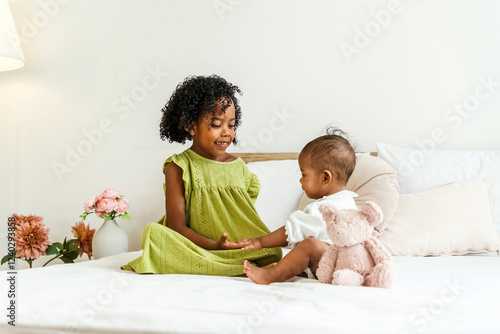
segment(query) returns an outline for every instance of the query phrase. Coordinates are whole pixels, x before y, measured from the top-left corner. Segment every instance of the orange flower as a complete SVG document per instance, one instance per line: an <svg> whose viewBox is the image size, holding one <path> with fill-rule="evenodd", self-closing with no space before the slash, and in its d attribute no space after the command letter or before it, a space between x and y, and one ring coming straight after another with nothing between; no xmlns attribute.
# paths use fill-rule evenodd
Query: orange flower
<svg viewBox="0 0 500 334"><path fill-rule="evenodd" d="M34 260L45 254L47 248L51 243L48 236L50 229L46 229L44 224L42 223L43 217L34 215L24 216L15 214L13 215L16 220L16 233L15 237L16 247L16 257L23 258L26 260Z"/></svg>
<svg viewBox="0 0 500 334"><path fill-rule="evenodd" d="M22 215L14 214L11 215L15 218L15 226L16 228L23 222L29 223L30 224L35 221L37 222L41 222L43 221L43 217L42 216L32 215L31 214L26 216Z"/></svg>
<svg viewBox="0 0 500 334"><path fill-rule="evenodd" d="M92 242L95 231L95 229L90 229L89 225L86 226L83 222L77 222L72 228L73 235L79 240L74 244L80 248L79 256L83 256L83 252L86 252L90 261L92 254Z"/></svg>

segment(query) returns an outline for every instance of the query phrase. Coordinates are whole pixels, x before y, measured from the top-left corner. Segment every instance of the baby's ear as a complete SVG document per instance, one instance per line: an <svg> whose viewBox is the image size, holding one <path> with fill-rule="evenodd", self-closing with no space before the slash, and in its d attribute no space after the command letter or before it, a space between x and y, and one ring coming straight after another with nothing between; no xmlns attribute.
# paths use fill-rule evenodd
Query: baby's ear
<svg viewBox="0 0 500 334"><path fill-rule="evenodd" d="M327 169L323 171L323 184L327 184L333 181L333 177L334 177L331 171Z"/></svg>
<svg viewBox="0 0 500 334"><path fill-rule="evenodd" d="M332 221L330 220L335 220L339 213L339 210L334 206L330 204L321 204L318 209L322 215L325 222Z"/></svg>
<svg viewBox="0 0 500 334"><path fill-rule="evenodd" d="M375 202L371 201L366 201L362 206L361 211L366 217L371 226L375 226L382 222L383 218L383 214L380 208Z"/></svg>

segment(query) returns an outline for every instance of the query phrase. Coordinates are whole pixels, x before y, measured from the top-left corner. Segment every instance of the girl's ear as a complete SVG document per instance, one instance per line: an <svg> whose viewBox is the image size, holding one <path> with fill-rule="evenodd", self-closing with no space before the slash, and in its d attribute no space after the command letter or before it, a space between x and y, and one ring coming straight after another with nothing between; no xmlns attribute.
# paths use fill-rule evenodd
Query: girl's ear
<svg viewBox="0 0 500 334"><path fill-rule="evenodd" d="M324 170L323 173L323 184L327 184L331 182L333 180L333 176L330 170Z"/></svg>
<svg viewBox="0 0 500 334"><path fill-rule="evenodd" d="M185 127L185 129L189 134L189 135L193 136L194 134L194 127L192 126L188 127Z"/></svg>

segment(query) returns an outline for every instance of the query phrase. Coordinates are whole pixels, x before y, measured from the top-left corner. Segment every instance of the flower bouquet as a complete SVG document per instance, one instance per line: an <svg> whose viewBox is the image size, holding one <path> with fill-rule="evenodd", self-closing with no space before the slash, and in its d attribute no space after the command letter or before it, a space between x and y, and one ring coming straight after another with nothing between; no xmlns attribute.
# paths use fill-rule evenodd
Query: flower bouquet
<svg viewBox="0 0 500 334"><path fill-rule="evenodd" d="M128 200L115 189L107 189L96 197L90 197L84 204L84 213L80 216L83 222L89 214L94 213L99 217L104 219L104 223L96 232L93 241L94 258L96 259L128 251L128 237L125 231L120 228L114 219L120 217L125 220L131 219L127 212L129 205Z"/></svg>
<svg viewBox="0 0 500 334"><path fill-rule="evenodd" d="M49 233L50 229L46 228L42 216L13 214L8 220L8 254L1 259L1 265L8 261L9 269L14 269L15 258L25 260L32 269L32 262L43 255L55 255L52 259L48 260L43 266L45 266L55 259L59 259L65 263L73 263L76 258L86 253L90 259L92 255L92 240L96 229L91 229L82 222L78 222L72 227L72 231L75 238L70 240L64 239L63 243L57 242L53 243L49 241Z"/></svg>
<svg viewBox="0 0 500 334"><path fill-rule="evenodd" d="M84 208L85 212L80 216L83 222L90 213L96 213L97 216L106 220L113 220L118 217L120 217L125 220L129 220L131 219L127 212L129 206L129 202L124 196L119 194L119 192L114 189L107 189L96 197L90 197L84 204Z"/></svg>

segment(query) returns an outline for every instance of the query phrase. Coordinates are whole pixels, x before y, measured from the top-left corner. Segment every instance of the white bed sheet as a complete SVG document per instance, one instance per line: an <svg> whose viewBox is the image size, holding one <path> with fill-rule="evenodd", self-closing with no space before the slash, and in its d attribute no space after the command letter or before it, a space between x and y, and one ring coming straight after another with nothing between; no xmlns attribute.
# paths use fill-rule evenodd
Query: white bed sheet
<svg viewBox="0 0 500 334"><path fill-rule="evenodd" d="M129 252L106 258L74 264L64 264L18 271L16 328L7 324L7 318L2 316L1 333L263 333L483 333L500 333L500 256L492 254L434 257L395 257L396 277L394 286L390 289L332 286L309 279L297 277L287 282L266 286L254 284L248 278L183 275L140 275L119 270L119 266L139 256L141 252ZM5 299L7 294L6 278L2 278L0 291Z"/></svg>

